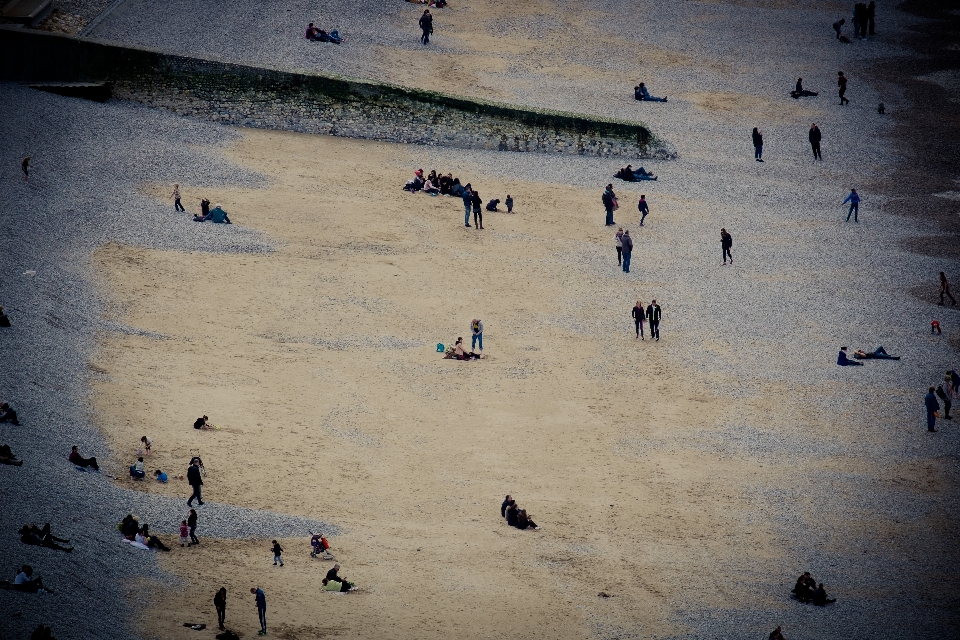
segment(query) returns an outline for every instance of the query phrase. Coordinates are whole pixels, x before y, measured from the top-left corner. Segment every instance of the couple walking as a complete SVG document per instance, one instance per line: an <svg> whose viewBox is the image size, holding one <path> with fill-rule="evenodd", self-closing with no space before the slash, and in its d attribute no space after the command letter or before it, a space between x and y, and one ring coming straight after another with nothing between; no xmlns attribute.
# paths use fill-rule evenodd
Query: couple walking
<svg viewBox="0 0 960 640"><path fill-rule="evenodd" d="M649 329L651 337L659 342L659 324L661 317L661 308L654 299L650 305L645 310L642 302L638 299L635 305L632 309L631 314L635 323L636 333L636 337L640 339L644 339L643 325L645 320L649 322Z"/></svg>

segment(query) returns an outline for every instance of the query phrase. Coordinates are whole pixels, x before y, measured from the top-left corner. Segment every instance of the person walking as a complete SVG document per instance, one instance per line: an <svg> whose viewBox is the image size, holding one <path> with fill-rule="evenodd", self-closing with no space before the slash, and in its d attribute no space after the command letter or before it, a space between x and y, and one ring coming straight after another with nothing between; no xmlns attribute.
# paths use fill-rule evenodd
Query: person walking
<svg viewBox="0 0 960 640"><path fill-rule="evenodd" d="M943 307L944 303L944 296L949 297L953 306L956 306L956 301L950 292L949 285L945 274L942 270L939 274L940 283L939 288L939 297L940 299L938 305Z"/></svg>
<svg viewBox="0 0 960 640"><path fill-rule="evenodd" d="M613 213L617 206L616 196L612 188L612 184L608 184L606 187L601 199L606 213L606 226L613 226L615 223L613 219Z"/></svg>
<svg viewBox="0 0 960 640"><path fill-rule="evenodd" d="M470 329L472 338L471 343L471 350L472 352L479 342L479 351L483 350L482 340L483 330L483 322L479 319L473 319L470 325Z"/></svg>
<svg viewBox="0 0 960 640"><path fill-rule="evenodd" d="M624 232L621 227L615 235L615 243L618 259L618 266L622 266L622 237Z"/></svg>
<svg viewBox="0 0 960 640"><path fill-rule="evenodd" d="M638 202L638 210L641 214L641 218L638 226L644 227L644 218L648 215L649 211L648 203L645 199L645 195L641 194L640 199Z"/></svg>
<svg viewBox="0 0 960 640"><path fill-rule="evenodd" d="M171 196L174 200L175 207L175 211L184 212L185 210L181 203L181 198L179 188L179 184L175 184Z"/></svg>
<svg viewBox="0 0 960 640"><path fill-rule="evenodd" d="M732 255L730 251L733 242L731 234L728 233L725 228L721 228L720 232L723 263L725 266L727 263L728 256L732 266L733 262Z"/></svg>
<svg viewBox="0 0 960 640"><path fill-rule="evenodd" d="M475 230L483 229L482 222L482 200L477 191L474 190L471 201L473 212Z"/></svg>
<svg viewBox="0 0 960 640"><path fill-rule="evenodd" d="M645 318L645 312L642 301L637 300L634 307L632 308L631 313L635 323L636 338L644 340L643 326Z"/></svg>
<svg viewBox="0 0 960 640"><path fill-rule="evenodd" d="M217 612L218 618L218 626L220 630L224 630L226 599L226 595L227 593L225 588L221 587L219 591L215 595L213 602Z"/></svg>
<svg viewBox="0 0 960 640"><path fill-rule="evenodd" d="M250 588L251 594L255 594L255 600L258 612L259 621L262 629L258 632L258 635L266 635L267 633L265 613L266 613L266 601L264 592L260 587Z"/></svg>
<svg viewBox="0 0 960 640"><path fill-rule="evenodd" d="M813 156L815 160L822 160L820 145L822 134L816 123L812 123L810 129L808 137L813 151Z"/></svg>
<svg viewBox="0 0 960 640"><path fill-rule="evenodd" d="M469 228L471 225L469 224L472 207L473 198L472 187L469 182L464 188L462 196L465 212L465 227Z"/></svg>
<svg viewBox="0 0 960 640"><path fill-rule="evenodd" d="M853 214L855 222L858 222L858 212L860 200L860 197L856 190L852 188L850 193L847 197L841 204L841 207L849 201L850 205L846 221L849 222L851 213Z"/></svg>
<svg viewBox="0 0 960 640"><path fill-rule="evenodd" d="M23 174L23 180L28 181L30 162L31 158L29 156L23 158L21 165L22 170Z"/></svg>
<svg viewBox="0 0 960 640"><path fill-rule="evenodd" d="M188 468L187 475L188 482L193 489L193 493L187 502L188 506L192 507L192 503L195 498L198 502L201 507L204 503L201 496L201 487L203 484L199 466L199 459L194 458Z"/></svg>
<svg viewBox="0 0 960 640"><path fill-rule="evenodd" d="M195 534L198 520L198 516L195 510L191 509L188 516L187 522L189 533L190 543L188 543L188 547L192 545L198 545L200 542Z"/></svg>
<svg viewBox="0 0 960 640"><path fill-rule="evenodd" d="M276 539L271 541L273 545L272 549L274 556L274 566L277 566L278 562L280 567L283 567L284 565L282 558L282 548Z"/></svg>
<svg viewBox="0 0 960 640"><path fill-rule="evenodd" d="M427 45L429 42L429 38L433 31L433 18L430 13L429 9L425 9L423 14L419 21L419 25L422 31L421 40L422 44Z"/></svg>
<svg viewBox="0 0 960 640"><path fill-rule="evenodd" d="M851 101L845 98L845 95L847 87L847 79L842 71L838 71L838 85L839 91L840 105L843 106Z"/></svg>
<svg viewBox="0 0 960 640"><path fill-rule="evenodd" d="M936 432L935 426L940 406L935 394L934 387L931 386L924 399L924 402L926 410L928 430L930 432Z"/></svg>
<svg viewBox="0 0 960 640"><path fill-rule="evenodd" d="M649 322L649 329L651 337L658 341L659 341L659 324L661 317L661 308L654 299L647 308L646 315Z"/></svg>
<svg viewBox="0 0 960 640"><path fill-rule="evenodd" d="M626 274L630 272L630 264L632 255L633 243L632 239L629 234L629 230L623 232L624 233L621 239L622 245L623 260L622 265L623 270Z"/></svg>
<svg viewBox="0 0 960 640"><path fill-rule="evenodd" d="M762 131L755 127L753 130L752 135L753 144L755 149L755 160L759 162L763 162L762 158L763 144L763 138Z"/></svg>

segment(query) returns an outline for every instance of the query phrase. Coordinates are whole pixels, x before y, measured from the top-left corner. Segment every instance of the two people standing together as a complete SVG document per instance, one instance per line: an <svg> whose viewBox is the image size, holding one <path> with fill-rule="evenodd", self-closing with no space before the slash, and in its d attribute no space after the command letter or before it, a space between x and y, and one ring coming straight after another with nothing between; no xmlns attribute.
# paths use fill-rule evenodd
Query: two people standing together
<svg viewBox="0 0 960 640"><path fill-rule="evenodd" d="M649 332L651 337L659 342L659 324L661 317L661 308L655 299L644 309L643 303L637 299L635 306L631 309L631 314L634 320L637 339L645 339L644 336L643 326L645 321L649 321Z"/></svg>

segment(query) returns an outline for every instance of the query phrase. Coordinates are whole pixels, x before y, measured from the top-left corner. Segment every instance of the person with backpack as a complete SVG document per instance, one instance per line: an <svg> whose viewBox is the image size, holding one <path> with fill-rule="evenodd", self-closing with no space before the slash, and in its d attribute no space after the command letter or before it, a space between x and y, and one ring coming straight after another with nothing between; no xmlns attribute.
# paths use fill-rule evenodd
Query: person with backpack
<svg viewBox="0 0 960 640"><path fill-rule="evenodd" d="M723 264L727 265L727 260L728 256L732 266L733 262L732 255L730 251L733 242L731 234L728 233L725 228L721 228L720 232L722 253L723 257Z"/></svg>
<svg viewBox="0 0 960 640"><path fill-rule="evenodd" d="M612 184L608 184L606 187L601 199L606 213L606 226L613 226L615 223L613 219L613 211L617 209L618 205L617 204L616 195L613 191Z"/></svg>

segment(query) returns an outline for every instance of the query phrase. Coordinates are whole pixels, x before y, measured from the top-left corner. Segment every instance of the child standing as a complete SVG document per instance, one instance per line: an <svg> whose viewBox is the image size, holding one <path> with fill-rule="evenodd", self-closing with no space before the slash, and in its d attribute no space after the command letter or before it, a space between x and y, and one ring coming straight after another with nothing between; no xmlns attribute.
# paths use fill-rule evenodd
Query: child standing
<svg viewBox="0 0 960 640"><path fill-rule="evenodd" d="M180 537L181 547L188 545L189 541L189 529L186 520L182 520L179 531L180 533Z"/></svg>
<svg viewBox="0 0 960 640"><path fill-rule="evenodd" d="M511 195L507 194L505 201L505 204L507 208L507 213L512 213L513 204L514 202Z"/></svg>
<svg viewBox="0 0 960 640"><path fill-rule="evenodd" d="M278 562L281 567L284 565L281 555L282 553L282 548L279 544L277 540L272 541L273 546L274 560L274 566L277 566Z"/></svg>
<svg viewBox="0 0 960 640"><path fill-rule="evenodd" d="M152 446L152 439L146 436L142 436L141 441L142 445L141 449L144 451L145 455L149 456L151 452Z"/></svg>

